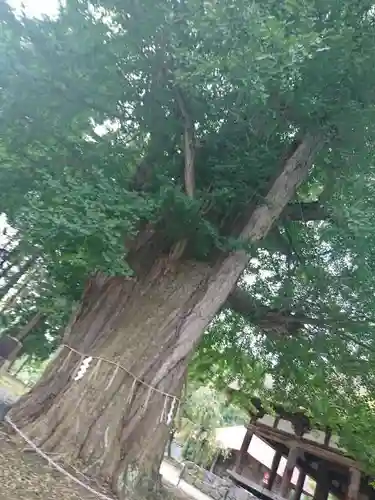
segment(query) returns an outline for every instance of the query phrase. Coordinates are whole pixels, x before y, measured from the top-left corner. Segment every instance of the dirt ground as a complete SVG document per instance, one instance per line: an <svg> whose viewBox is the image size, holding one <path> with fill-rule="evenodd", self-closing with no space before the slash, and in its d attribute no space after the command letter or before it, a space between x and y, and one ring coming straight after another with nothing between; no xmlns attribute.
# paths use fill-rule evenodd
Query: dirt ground
<svg viewBox="0 0 375 500"><path fill-rule="evenodd" d="M98 500L98 496L90 493L54 469L43 459L33 452L21 449L15 446L11 439L7 434L4 427L0 426L0 500ZM114 500L117 500L110 493L81 475L76 470L76 477L96 490L107 495ZM191 500L188 496L173 487L167 487L177 500Z"/></svg>

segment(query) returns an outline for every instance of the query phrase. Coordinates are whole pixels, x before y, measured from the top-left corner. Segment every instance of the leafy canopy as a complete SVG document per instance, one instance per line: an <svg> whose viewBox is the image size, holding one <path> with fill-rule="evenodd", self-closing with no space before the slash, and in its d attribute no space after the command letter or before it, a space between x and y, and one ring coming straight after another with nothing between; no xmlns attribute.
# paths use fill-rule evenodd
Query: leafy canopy
<svg viewBox="0 0 375 500"><path fill-rule="evenodd" d="M141 218L159 224L169 242L189 238L191 256L202 259L211 257L214 248L227 248L234 221L249 203L264 195L268 182L276 174L293 138L317 130L336 132L331 162L326 153L315 163L314 181L322 186L328 171L336 169L346 177L345 160L369 154L366 138L372 135L374 79L372 68L374 34L370 3L324 2L216 2L187 1L127 2L105 1L91 3L69 0L56 20L18 20L2 5L1 74L1 175L3 188L0 205L15 226L22 228L34 242L55 258L57 252L69 263L74 262L76 276L84 274L86 266L116 272L123 270L123 235L132 234ZM182 137L187 116L194 130L196 187L193 199L184 194ZM147 168L139 190L134 191L131 178L142 160ZM109 127L109 132L101 137L95 124Z"/></svg>

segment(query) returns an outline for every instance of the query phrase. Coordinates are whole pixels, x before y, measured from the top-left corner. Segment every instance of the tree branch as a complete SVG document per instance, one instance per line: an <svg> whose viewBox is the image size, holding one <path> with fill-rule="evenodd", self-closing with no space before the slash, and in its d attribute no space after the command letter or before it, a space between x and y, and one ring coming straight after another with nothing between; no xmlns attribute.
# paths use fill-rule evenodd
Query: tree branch
<svg viewBox="0 0 375 500"><path fill-rule="evenodd" d="M195 151L194 128L194 124L188 111L181 93L176 86L174 89L178 106L184 122L184 131L183 135L184 141L184 180L186 193L190 198L194 198L195 188ZM187 240L184 239L177 242L170 252L170 257L173 261L182 257L187 245Z"/></svg>
<svg viewBox="0 0 375 500"><path fill-rule="evenodd" d="M186 194L191 197L194 197L195 185L195 155L194 132L194 125L190 115L185 104L185 102L181 93L176 86L174 89L178 106L184 122L184 162L185 166L184 171L185 186Z"/></svg>
<svg viewBox="0 0 375 500"><path fill-rule="evenodd" d="M275 333L279 335L290 335L296 334L299 329L303 327L304 322L301 322L301 318L293 315L288 311L273 309L263 304L252 296L246 291L237 286L229 296L225 306L237 313L238 313L255 325L261 328L266 333Z"/></svg>
<svg viewBox="0 0 375 500"><path fill-rule="evenodd" d="M317 202L299 203L294 203L287 206L284 211L282 215L283 218L288 219L292 221L315 221L326 220L330 218L330 214L327 210L320 202L316 201Z"/></svg>
<svg viewBox="0 0 375 500"><path fill-rule="evenodd" d="M266 333L272 333L280 335L295 335L305 325L312 325L320 327L337 327L341 328L353 326L369 326L373 321L359 320L353 320L341 314L331 318L321 317L314 318L301 313L295 313L291 310L275 309L266 306L249 294L246 290L236 287L228 298L225 306L233 311L241 315L260 328ZM354 343L356 339L351 338Z"/></svg>

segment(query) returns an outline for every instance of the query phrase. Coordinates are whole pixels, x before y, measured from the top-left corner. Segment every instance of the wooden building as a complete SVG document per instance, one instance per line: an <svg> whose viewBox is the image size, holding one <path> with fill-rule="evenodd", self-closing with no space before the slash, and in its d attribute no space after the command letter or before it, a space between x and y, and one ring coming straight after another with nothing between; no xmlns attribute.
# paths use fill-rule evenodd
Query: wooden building
<svg viewBox="0 0 375 500"><path fill-rule="evenodd" d="M233 468L228 471L234 482L246 489L265 498L290 498L293 486L292 500L300 500L307 474L316 482L313 500L327 500L329 494L333 495L339 500L375 500L375 492L370 484L371 479L359 463L344 450L338 446L338 438L328 429L313 429L308 418L302 412L293 414L285 411L280 407L275 408L275 415L267 415L262 408L260 401L254 398L253 404L257 411L248 424L241 448ZM253 435L260 437L276 450L270 469L266 487L255 487L255 483L247 479L243 471L246 464L249 446ZM278 468L283 456L287 459L278 493L273 492ZM299 472L297 484L292 485L292 476L297 468Z"/></svg>
<svg viewBox="0 0 375 500"><path fill-rule="evenodd" d="M242 457L240 474L248 480L253 482L263 488L267 486L274 457L276 452L274 448L268 444L265 440L254 434L253 434L246 454ZM247 429L243 426L230 426L216 429L216 441L218 446L222 449L227 451L218 455L211 469L216 474L222 477L228 476L228 470L233 470L238 460L241 448ZM278 493L280 489L283 475L287 461L283 455L280 461L274 481L273 488L274 493ZM315 482L307 476L303 488L304 499L313 498ZM291 480L291 490L295 489L299 478L299 471L295 467Z"/></svg>

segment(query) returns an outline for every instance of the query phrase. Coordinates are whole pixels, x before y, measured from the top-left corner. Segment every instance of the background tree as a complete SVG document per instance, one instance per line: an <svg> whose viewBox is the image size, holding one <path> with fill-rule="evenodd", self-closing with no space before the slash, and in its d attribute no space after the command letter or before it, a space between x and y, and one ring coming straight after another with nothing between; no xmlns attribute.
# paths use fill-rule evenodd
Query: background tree
<svg viewBox="0 0 375 500"><path fill-rule="evenodd" d="M246 412L228 403L226 396L208 385L195 387L189 391L182 407L180 419L177 423L176 436L177 441L183 443L183 457L201 466L209 468L216 456L221 450L216 439L216 429L223 426L240 425L247 422L247 417Z"/></svg>
<svg viewBox="0 0 375 500"><path fill-rule="evenodd" d="M3 296L0 302L0 334L9 334L22 342L22 348L17 355L29 354L40 360L46 360L56 348L60 341L63 329L71 313L74 302L74 293L69 288L69 275L64 276L63 282L60 275L54 276L48 269L48 262L42 252L28 247L19 233L17 238L12 237L4 238L4 247L8 250L3 259L4 273L0 279L3 284ZM26 269L18 265L22 258L26 261L33 260L32 265ZM37 258L32 258L29 254L38 254ZM4 222L4 227L10 229ZM18 276L16 283L14 276Z"/></svg>

